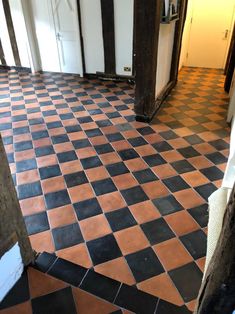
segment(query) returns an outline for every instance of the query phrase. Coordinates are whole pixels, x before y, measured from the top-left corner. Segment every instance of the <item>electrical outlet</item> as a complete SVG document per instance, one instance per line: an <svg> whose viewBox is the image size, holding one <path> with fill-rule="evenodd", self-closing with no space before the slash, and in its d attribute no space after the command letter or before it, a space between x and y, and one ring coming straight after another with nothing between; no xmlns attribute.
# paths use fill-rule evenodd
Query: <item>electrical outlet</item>
<svg viewBox="0 0 235 314"><path fill-rule="evenodd" d="M124 71L127 72L131 72L131 67L124 67Z"/></svg>

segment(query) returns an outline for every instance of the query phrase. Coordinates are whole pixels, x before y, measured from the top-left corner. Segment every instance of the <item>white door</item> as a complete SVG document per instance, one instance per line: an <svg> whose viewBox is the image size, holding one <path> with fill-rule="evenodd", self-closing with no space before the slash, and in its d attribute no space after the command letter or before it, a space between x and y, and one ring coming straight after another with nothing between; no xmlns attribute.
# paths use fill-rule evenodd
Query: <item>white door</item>
<svg viewBox="0 0 235 314"><path fill-rule="evenodd" d="M184 61L185 66L215 68L223 68L225 63L229 41L232 29L235 1L233 0L193 0L193 12L188 49L185 62Z"/></svg>
<svg viewBox="0 0 235 314"><path fill-rule="evenodd" d="M52 13L54 21L55 29L55 34L57 42L59 57L61 72L70 73L75 73L83 75L82 66L81 50L79 33L79 29L76 0L52 0Z"/></svg>

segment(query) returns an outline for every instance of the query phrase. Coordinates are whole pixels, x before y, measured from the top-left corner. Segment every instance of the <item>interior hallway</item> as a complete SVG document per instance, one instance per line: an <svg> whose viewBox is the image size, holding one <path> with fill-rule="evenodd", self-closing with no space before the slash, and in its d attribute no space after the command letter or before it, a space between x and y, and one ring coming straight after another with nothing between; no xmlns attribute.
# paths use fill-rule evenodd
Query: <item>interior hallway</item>
<svg viewBox="0 0 235 314"><path fill-rule="evenodd" d="M136 121L132 110L134 91L131 84L82 79L72 75L46 73L34 75L12 71L0 73L0 128L18 195L32 245L36 251L54 252L61 257L115 279L178 305L186 304L192 310L201 281L206 249L207 196L220 186L228 154L229 132L226 117L228 99L223 90L223 74L218 70L183 68L180 74L179 83L150 126Z"/></svg>

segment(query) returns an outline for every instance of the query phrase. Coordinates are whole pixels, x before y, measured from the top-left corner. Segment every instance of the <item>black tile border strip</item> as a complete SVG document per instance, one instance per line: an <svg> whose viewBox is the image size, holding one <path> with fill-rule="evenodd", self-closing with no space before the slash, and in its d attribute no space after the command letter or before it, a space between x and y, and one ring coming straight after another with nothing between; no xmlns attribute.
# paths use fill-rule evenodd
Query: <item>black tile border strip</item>
<svg viewBox="0 0 235 314"><path fill-rule="evenodd" d="M57 257L55 254L44 252L38 255L32 267L38 270L61 280L73 286L83 290L107 301L115 305L136 313L145 314L190 314L190 312L185 305L180 307L165 301L131 286L125 284L100 274L96 272L92 269L88 269L64 259Z"/></svg>

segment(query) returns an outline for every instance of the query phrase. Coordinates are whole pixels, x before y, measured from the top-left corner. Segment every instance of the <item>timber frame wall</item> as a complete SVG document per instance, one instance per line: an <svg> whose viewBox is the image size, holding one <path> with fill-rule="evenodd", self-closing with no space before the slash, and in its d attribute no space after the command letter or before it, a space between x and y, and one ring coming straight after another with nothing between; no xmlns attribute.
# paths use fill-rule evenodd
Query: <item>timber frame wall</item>
<svg viewBox="0 0 235 314"><path fill-rule="evenodd" d="M181 0L179 10L179 18L176 22L171 66L170 76L170 80L158 97L156 99L156 82L158 45L159 41L159 32L161 20L162 2L161 0L151 0L145 1L139 0L135 0L135 26L134 37L136 55L135 58L136 85L135 96L135 106L136 120L146 122L150 122L163 102L177 82L178 71L183 31L187 10L187 4L188 0Z"/></svg>

